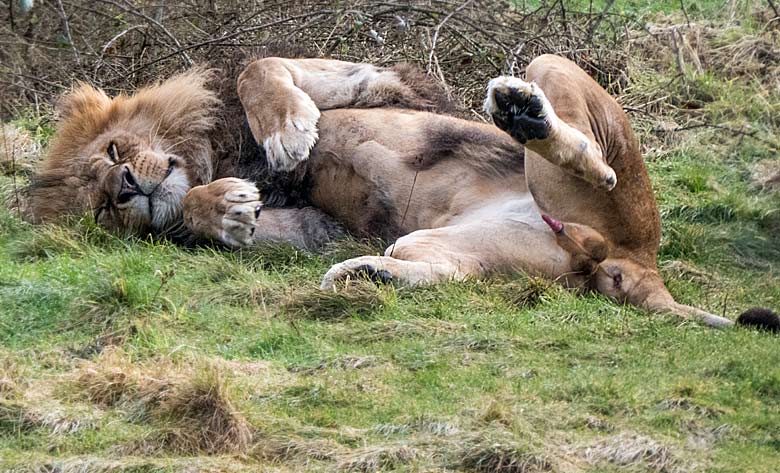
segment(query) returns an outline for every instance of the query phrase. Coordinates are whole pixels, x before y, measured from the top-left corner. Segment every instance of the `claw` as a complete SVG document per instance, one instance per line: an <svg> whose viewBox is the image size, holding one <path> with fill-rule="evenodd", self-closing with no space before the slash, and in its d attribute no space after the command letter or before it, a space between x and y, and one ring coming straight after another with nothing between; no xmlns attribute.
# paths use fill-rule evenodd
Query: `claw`
<svg viewBox="0 0 780 473"><path fill-rule="evenodd" d="M366 264L358 267L353 271L357 275L361 275L374 282L382 283L383 284L387 284L392 281L392 274L388 271L379 269L376 269L372 266Z"/></svg>

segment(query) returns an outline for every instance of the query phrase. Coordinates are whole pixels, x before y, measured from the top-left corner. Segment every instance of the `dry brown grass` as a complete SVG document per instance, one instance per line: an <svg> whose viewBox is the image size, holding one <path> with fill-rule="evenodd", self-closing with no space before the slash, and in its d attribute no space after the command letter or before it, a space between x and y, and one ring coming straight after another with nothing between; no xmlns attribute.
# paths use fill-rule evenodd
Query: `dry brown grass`
<svg viewBox="0 0 780 473"><path fill-rule="evenodd" d="M151 363L137 364L132 362L127 355L119 350L109 350L95 362L86 363L75 375L75 385L86 399L101 406L123 408L132 419L149 422L158 427L157 433L136 445L128 446L126 450L147 452L162 451L180 454L246 452L253 441L253 430L236 403L239 396L230 380L218 365L190 361L191 365L177 364L168 359L155 360Z"/></svg>
<svg viewBox="0 0 780 473"><path fill-rule="evenodd" d="M299 317L318 320L337 320L349 317L368 317L374 310L379 310L391 302L390 294L384 289L369 281L357 279L336 291L321 291L317 285L309 285L290 290L281 305L283 312L292 317Z"/></svg>
<svg viewBox="0 0 780 473"><path fill-rule="evenodd" d="M11 124L0 123L0 174L8 175L29 173L33 170L40 157L41 148L41 144L31 136L28 132L17 127Z"/></svg>
<svg viewBox="0 0 780 473"><path fill-rule="evenodd" d="M766 160L755 164L751 171L751 179L756 188L774 191L780 191L780 160Z"/></svg>
<svg viewBox="0 0 780 473"><path fill-rule="evenodd" d="M457 462L459 467L468 471L490 473L530 473L554 471L555 467L549 458L541 453L534 447L514 440L505 435L497 437L481 434L473 439L465 441Z"/></svg>
<svg viewBox="0 0 780 473"><path fill-rule="evenodd" d="M355 472L362 472L367 473L381 471L396 471L408 466L421 456L421 452L413 447L406 445L392 445L390 446L373 446L360 449L352 453L342 460L338 467L340 471Z"/></svg>
<svg viewBox="0 0 780 473"><path fill-rule="evenodd" d="M673 448L651 438L642 435L627 433L621 433L616 435L601 439L586 447L581 450L581 455L589 464L596 465L606 463L628 468L646 467L658 472L666 473L680 471L691 471L684 469Z"/></svg>
<svg viewBox="0 0 780 473"><path fill-rule="evenodd" d="M529 277L520 279L506 281L496 285L499 293L504 300L509 304L520 309L531 308L554 297L562 291L561 286L549 280L538 277Z"/></svg>
<svg viewBox="0 0 780 473"><path fill-rule="evenodd" d="M286 463L293 462L297 464L306 463L313 460L318 461L330 461L347 454L346 449L337 443L327 439L304 439L296 437L289 437L276 439L272 438L258 442L250 454L253 458L272 463Z"/></svg>

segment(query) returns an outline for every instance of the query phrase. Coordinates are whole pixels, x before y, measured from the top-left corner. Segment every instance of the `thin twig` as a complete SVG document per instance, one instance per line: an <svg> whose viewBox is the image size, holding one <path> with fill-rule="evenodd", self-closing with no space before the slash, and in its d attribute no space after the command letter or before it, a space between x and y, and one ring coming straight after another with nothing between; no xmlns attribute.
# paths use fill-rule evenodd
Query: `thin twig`
<svg viewBox="0 0 780 473"><path fill-rule="evenodd" d="M409 195L400 225L400 226L403 231L403 226L405 222L410 205L419 172L419 169L416 169ZM396 246L395 242L389 256L392 257Z"/></svg>
<svg viewBox="0 0 780 473"><path fill-rule="evenodd" d="M194 49L232 39L247 33L260 30L283 23L325 13L331 13L331 10L322 10L314 12L289 17L259 25L238 30L232 33L226 35L185 46L167 55L158 58L135 68L127 74L132 75L155 64L170 58L182 52Z"/></svg>
<svg viewBox="0 0 780 473"><path fill-rule="evenodd" d="M771 141L756 136L758 131L749 132L720 125L716 125L707 123L699 123L675 128L667 130L663 130L663 132L671 133L696 129L701 128L711 128L726 131L735 135L746 136L766 144L773 145Z"/></svg>
<svg viewBox="0 0 780 473"><path fill-rule="evenodd" d="M74 43L71 35L70 30L68 19L66 14L61 0L56 0L55 4L57 8L58 14L60 16L63 33L66 39L74 52L75 58L77 63L80 64L80 60L79 53Z"/></svg>
<svg viewBox="0 0 780 473"><path fill-rule="evenodd" d="M125 6L112 0L98 0L98 1L112 5L130 14L143 18L154 25L173 42L177 49L177 54L180 54L187 66L191 66L194 64L192 60L181 45L177 38L163 25L158 21L139 11L129 6Z"/></svg>
<svg viewBox="0 0 780 473"><path fill-rule="evenodd" d="M146 28L148 26L143 24L139 24L126 29L113 37L102 47L100 54L96 62L94 70L96 75L102 65L106 51L119 39L126 34L135 30Z"/></svg>
<svg viewBox="0 0 780 473"><path fill-rule="evenodd" d="M680 6L686 20L687 25L690 27L690 19L687 12L684 4L684 0L680 0Z"/></svg>
<svg viewBox="0 0 780 473"><path fill-rule="evenodd" d="M777 6L773 0L767 0L769 5L774 12L776 18L780 18L780 11L779 11Z"/></svg>
<svg viewBox="0 0 780 473"><path fill-rule="evenodd" d="M461 11L469 5L474 0L468 0L462 4L446 16L435 28L433 37L431 43L431 47L428 59L427 70L427 76L430 76L432 64L439 33L444 24L449 20L452 16Z"/></svg>

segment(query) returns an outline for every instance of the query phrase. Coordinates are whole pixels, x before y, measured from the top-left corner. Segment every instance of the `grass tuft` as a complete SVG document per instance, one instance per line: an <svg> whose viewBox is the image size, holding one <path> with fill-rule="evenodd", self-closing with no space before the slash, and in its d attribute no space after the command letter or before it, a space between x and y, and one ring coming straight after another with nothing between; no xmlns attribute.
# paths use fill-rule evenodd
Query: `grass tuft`
<svg viewBox="0 0 780 473"><path fill-rule="evenodd" d="M550 281L539 277L527 277L514 280L505 281L497 285L497 291L503 300L511 306L520 309L532 308L542 303L552 299L561 292L561 287Z"/></svg>
<svg viewBox="0 0 780 473"><path fill-rule="evenodd" d="M336 291L323 291L313 285L293 289L282 303L282 311L291 317L317 320L336 320L348 318L367 318L393 303L393 289L389 287L380 287L369 281L358 279L353 281L347 286Z"/></svg>
<svg viewBox="0 0 780 473"><path fill-rule="evenodd" d="M340 463L339 470L350 472L360 472L367 473L381 471L397 471L406 467L416 460L420 456L420 452L415 448L405 445L399 445L395 446L374 446L361 449L351 454Z"/></svg>
<svg viewBox="0 0 780 473"><path fill-rule="evenodd" d="M97 362L86 364L76 375L75 384L89 401L105 407L123 407L131 419L137 422L150 422L158 426L158 433L136 445L132 445L126 450L147 453L158 451L180 454L246 452L253 441L253 433L246 418L236 406L235 400L236 396L235 388L216 365L204 365L194 361L195 367L186 368L167 359L157 360L147 365L133 364L127 355L118 350L110 350L103 354Z"/></svg>
<svg viewBox="0 0 780 473"><path fill-rule="evenodd" d="M498 439L487 436L480 436L467 443L459 455L458 467L470 471L481 473L529 473L553 471L554 465L542 454L525 444L505 438Z"/></svg>
<svg viewBox="0 0 780 473"><path fill-rule="evenodd" d="M648 437L636 434L622 433L599 440L583 450L582 455L589 464L599 464L608 463L622 467L629 467L633 468L644 467L660 472L667 472L678 471L679 461L670 447Z"/></svg>
<svg viewBox="0 0 780 473"><path fill-rule="evenodd" d="M193 454L201 452L209 454L217 454L247 451L253 440L253 433L245 417L237 408L233 400L235 393L230 383L220 371L212 366L198 371L194 377L178 385L171 391L164 393L153 413L157 420L166 424L161 437L163 450L170 453L185 454Z"/></svg>

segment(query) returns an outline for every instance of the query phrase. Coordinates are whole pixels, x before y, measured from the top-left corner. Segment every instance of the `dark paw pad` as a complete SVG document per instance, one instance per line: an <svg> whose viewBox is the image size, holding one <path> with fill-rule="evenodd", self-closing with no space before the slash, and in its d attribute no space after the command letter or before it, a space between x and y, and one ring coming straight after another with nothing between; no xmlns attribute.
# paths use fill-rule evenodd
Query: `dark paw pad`
<svg viewBox="0 0 780 473"><path fill-rule="evenodd" d="M494 89L494 97L497 110L492 116L495 124L500 128L508 133L521 143L525 143L528 139L544 139L549 136L550 126L546 118L542 116L544 107L540 97L526 95L514 89L512 89L506 94Z"/></svg>
<svg viewBox="0 0 780 473"><path fill-rule="evenodd" d="M354 270L355 275L364 277L367 279L377 283L387 284L392 281L392 275L389 271L383 270L378 270L370 265L362 265Z"/></svg>

